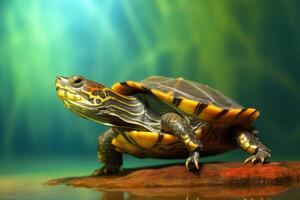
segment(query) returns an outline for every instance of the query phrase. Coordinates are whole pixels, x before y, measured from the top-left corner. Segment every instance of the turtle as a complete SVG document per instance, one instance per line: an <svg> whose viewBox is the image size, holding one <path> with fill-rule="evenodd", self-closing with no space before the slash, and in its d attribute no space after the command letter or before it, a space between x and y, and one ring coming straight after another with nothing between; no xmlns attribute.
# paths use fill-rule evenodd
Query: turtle
<svg viewBox="0 0 300 200"><path fill-rule="evenodd" d="M259 140L257 129L252 125L260 113L256 108L244 107L215 89L203 84L181 78L172 78L160 76L152 76L140 81L126 81L116 83L110 88L79 75L75 75L70 77L56 76L55 84L58 97L64 102L65 107L74 113L82 117L109 126L108 130L101 134L98 139L98 158L104 164L101 168L94 171L93 175L109 175L116 174L122 171L122 154L129 154L141 158L186 159L185 164L188 171L199 171L200 157L216 155L239 148L251 155L243 162L264 163L271 155L271 150Z"/></svg>

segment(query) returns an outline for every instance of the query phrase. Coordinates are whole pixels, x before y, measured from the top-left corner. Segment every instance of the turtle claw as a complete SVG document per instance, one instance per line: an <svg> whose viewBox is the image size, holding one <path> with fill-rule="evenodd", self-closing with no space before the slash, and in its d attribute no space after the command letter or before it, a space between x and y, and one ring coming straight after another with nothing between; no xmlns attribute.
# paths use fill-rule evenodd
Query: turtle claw
<svg viewBox="0 0 300 200"><path fill-rule="evenodd" d="M189 168L189 163L191 162L191 158L189 156L185 163L185 166L188 170Z"/></svg>
<svg viewBox="0 0 300 200"><path fill-rule="evenodd" d="M265 161L269 158L270 158L271 155L270 154L268 151L263 150L261 151L260 151L253 155L247 158L244 162L245 163L249 162L250 161L254 164L258 162L265 163Z"/></svg>
<svg viewBox="0 0 300 200"><path fill-rule="evenodd" d="M120 168L116 167L108 166L103 166L102 168L95 170L92 174L92 176L104 176L113 175L117 174L121 172Z"/></svg>
<svg viewBox="0 0 300 200"><path fill-rule="evenodd" d="M197 159L194 157L193 161L197 169L198 171L199 169L198 159Z"/></svg>
<svg viewBox="0 0 300 200"><path fill-rule="evenodd" d="M192 155L188 157L185 163L186 168L190 171L193 171L195 166L198 171L199 169L199 163L200 157L199 152L195 151L191 154ZM195 165L194 166L194 167L191 166Z"/></svg>
<svg viewBox="0 0 300 200"><path fill-rule="evenodd" d="M250 160L249 156L247 159L245 159L243 163L246 163L250 161Z"/></svg>

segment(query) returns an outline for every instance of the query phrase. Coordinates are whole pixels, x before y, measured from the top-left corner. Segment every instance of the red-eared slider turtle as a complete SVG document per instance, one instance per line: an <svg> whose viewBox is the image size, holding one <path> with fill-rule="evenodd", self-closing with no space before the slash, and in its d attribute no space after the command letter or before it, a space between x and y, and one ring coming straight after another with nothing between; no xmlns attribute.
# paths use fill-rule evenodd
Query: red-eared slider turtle
<svg viewBox="0 0 300 200"><path fill-rule="evenodd" d="M263 162L270 157L270 150L259 141L256 130L252 125L253 121L259 116L259 112L253 108L245 108L216 90L201 84L181 78L176 79L156 76L150 77L140 82L130 81L117 83L110 89L103 85L79 76L73 76L69 78L63 77L56 77L56 88L58 96L62 99L66 107L73 112L85 118L107 125L112 127L99 136L98 157L104 165L101 169L95 171L95 175L111 174L119 172L122 162L122 153L128 153L138 157L169 158L187 158L186 163L187 169L192 170L199 169L198 163L201 156L208 156L226 152L240 147L251 155L245 162Z"/></svg>

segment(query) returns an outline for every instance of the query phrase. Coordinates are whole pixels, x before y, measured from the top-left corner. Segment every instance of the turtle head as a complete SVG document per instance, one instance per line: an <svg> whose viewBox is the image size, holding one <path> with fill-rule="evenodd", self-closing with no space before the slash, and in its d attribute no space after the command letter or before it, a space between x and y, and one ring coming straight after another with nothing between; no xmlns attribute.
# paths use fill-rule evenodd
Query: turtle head
<svg viewBox="0 0 300 200"><path fill-rule="evenodd" d="M91 119L97 121L103 121L99 115L99 110L106 108L103 104L106 97L105 91L107 88L103 85L87 79L78 75L68 77L64 77L60 76L56 77L55 85L58 97L62 100L67 108L73 112L85 118Z"/></svg>

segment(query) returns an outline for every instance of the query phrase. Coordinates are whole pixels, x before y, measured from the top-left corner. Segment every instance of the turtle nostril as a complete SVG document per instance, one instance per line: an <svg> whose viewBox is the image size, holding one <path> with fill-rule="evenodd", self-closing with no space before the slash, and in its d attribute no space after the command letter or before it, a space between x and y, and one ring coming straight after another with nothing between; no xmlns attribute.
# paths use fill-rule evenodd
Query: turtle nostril
<svg viewBox="0 0 300 200"><path fill-rule="evenodd" d="M62 78L59 76L57 76L55 80L55 85L56 89L63 84L63 78Z"/></svg>

